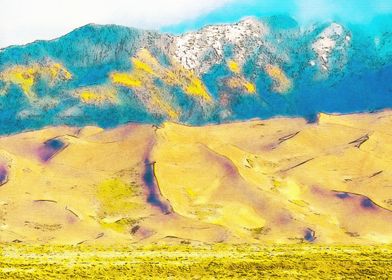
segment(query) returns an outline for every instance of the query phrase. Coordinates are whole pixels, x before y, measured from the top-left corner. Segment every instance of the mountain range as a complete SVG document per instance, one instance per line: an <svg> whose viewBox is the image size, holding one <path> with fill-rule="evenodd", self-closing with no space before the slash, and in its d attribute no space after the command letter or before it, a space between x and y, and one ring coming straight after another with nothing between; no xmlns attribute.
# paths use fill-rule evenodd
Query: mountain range
<svg viewBox="0 0 392 280"><path fill-rule="evenodd" d="M237 23L210 26L180 35L165 34L119 26L89 24L53 41L37 41L24 46L13 46L0 50L0 242L35 244L104 245L138 243L269 243L384 244L392 242L392 184L391 179L392 125L392 96L390 79L392 71L392 28L386 20L374 21L371 28L333 22L303 27L289 17L277 16L262 19L246 18Z"/></svg>
<svg viewBox="0 0 392 280"><path fill-rule="evenodd" d="M207 26L199 30L179 35L166 34L120 26L88 24L52 41L38 41L22 46L11 46L0 51L0 134L11 134L52 125L86 126L93 125L108 128L131 122L158 124L169 121L190 125L200 125L279 116L300 116L312 122L320 112L335 113L370 112L392 107L392 88L389 78L392 73L392 34L388 25L377 24L371 29L355 25L347 25L331 22L302 27L293 19L282 15L260 19L246 18L237 23Z"/></svg>

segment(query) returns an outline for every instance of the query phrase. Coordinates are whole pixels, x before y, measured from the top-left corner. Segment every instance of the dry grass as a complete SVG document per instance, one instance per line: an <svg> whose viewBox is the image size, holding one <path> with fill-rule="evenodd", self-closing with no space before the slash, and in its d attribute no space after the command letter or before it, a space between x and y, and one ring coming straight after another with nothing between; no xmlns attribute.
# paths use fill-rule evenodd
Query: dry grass
<svg viewBox="0 0 392 280"><path fill-rule="evenodd" d="M390 262L392 258L392 246L327 246L298 244L300 245L275 245L271 246L249 245L201 245L197 246L185 245L154 245L119 247L66 246L29 246L17 244L2 246L0 261L0 279L177 279L325 279L387 279L392 273Z"/></svg>

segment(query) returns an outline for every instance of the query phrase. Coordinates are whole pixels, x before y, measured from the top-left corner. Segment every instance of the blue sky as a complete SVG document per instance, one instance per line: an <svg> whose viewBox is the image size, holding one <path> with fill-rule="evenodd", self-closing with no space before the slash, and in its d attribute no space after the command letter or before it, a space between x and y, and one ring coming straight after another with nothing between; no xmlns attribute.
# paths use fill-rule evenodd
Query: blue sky
<svg viewBox="0 0 392 280"><path fill-rule="evenodd" d="M337 20L341 22L360 23L366 23L379 14L392 14L392 0L109 0L8 0L0 0L0 49L11 45L28 43L38 39L52 39L65 34L81 26L89 23L106 24L114 24L178 33L196 29L208 24L235 22L246 16L252 16L261 17L279 14L289 15L302 24L308 24L315 21L322 21Z"/></svg>
<svg viewBox="0 0 392 280"><path fill-rule="evenodd" d="M200 28L209 24L235 22L246 16L255 16L260 18L273 15L287 15L292 17L302 25L306 25L315 22L333 21L333 20L345 23L364 24L370 23L374 18L378 16L392 13L392 0L242 0L240 1L231 1L219 8L207 14L201 16L196 19L185 21L181 23L162 27L161 30L166 32L179 33Z"/></svg>

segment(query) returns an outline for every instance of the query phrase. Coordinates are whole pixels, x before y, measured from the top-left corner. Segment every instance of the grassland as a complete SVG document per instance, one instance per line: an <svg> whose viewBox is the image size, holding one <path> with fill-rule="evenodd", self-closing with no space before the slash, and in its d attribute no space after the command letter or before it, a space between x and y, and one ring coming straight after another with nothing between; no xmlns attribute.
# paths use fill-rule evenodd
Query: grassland
<svg viewBox="0 0 392 280"><path fill-rule="evenodd" d="M139 245L124 247L84 246L29 246L17 244L2 246L0 260L0 279L388 279L392 273L390 262L392 258L392 246L327 246L302 244L292 245L227 245L222 244L210 245Z"/></svg>

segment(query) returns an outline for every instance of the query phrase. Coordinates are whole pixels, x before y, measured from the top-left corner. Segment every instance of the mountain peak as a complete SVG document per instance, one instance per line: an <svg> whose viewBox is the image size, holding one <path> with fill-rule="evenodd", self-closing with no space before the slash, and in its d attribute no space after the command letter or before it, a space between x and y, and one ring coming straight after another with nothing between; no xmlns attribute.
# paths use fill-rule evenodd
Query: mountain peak
<svg viewBox="0 0 392 280"><path fill-rule="evenodd" d="M251 26L256 27L254 26L259 26L263 23L255 17L246 17L244 18L238 22L238 25Z"/></svg>

